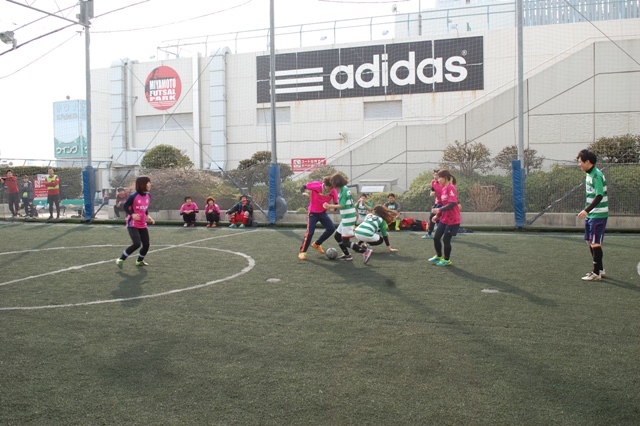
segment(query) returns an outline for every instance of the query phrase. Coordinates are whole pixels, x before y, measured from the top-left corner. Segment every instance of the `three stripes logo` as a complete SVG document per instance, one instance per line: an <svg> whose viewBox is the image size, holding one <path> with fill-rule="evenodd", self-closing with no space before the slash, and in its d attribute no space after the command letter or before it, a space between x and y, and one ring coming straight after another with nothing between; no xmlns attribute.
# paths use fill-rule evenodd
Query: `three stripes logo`
<svg viewBox="0 0 640 426"><path fill-rule="evenodd" d="M291 70L275 71L275 77L276 95L283 94L300 93L319 92L323 91L323 67L314 67L316 68L295 69Z"/></svg>

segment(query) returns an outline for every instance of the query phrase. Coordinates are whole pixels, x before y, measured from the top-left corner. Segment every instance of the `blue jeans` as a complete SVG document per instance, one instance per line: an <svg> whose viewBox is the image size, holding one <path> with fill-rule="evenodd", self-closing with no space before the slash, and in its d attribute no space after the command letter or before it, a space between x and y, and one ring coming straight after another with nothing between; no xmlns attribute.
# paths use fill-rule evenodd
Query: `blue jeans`
<svg viewBox="0 0 640 426"><path fill-rule="evenodd" d="M320 222L325 229L325 230L321 236L316 242L320 245L332 235L335 230L335 225L329 216L326 212L314 213L308 212L307 228L300 252L306 252L311 244L311 239L312 239L318 222Z"/></svg>

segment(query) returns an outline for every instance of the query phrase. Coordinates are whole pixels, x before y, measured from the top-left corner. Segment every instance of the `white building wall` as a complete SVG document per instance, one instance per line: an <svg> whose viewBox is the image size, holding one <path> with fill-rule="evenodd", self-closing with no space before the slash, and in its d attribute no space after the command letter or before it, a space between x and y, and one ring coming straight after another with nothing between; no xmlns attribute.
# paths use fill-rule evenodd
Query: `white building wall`
<svg viewBox="0 0 640 426"><path fill-rule="evenodd" d="M413 173L440 161L443 148L457 140L483 142L495 156L503 147L516 144L516 49L514 28L467 35L484 37L484 90L455 92L278 102L277 107L290 109L290 123L277 124L278 161L289 164L292 158L322 158L355 168L354 157L361 164L404 162L408 164L393 166L393 173L406 173L400 185L409 185ZM525 144L547 158L571 161L577 151L600 137L640 132L640 99L637 95L640 83L637 63L630 59L640 57L640 20L598 21L598 31L589 24L552 25L527 28L525 32L526 108L530 111L526 118ZM267 52L226 55L226 116L227 170L236 168L238 163L257 152L271 149L270 125L258 124L258 114L269 110L269 103L257 104L256 59ZM131 64L135 77L133 117L179 113L193 113L194 100L189 89L194 83L191 57ZM151 70L160 65L166 65L176 69L182 80L182 95L179 103L169 111L158 111L145 102L144 81ZM195 153L194 130L164 130L160 132L143 132L135 129L133 149L146 150L164 142L185 151L193 160ZM106 93L94 93L94 159L108 158L118 140L107 130L110 117ZM209 65L211 57L199 59L200 124L203 164L210 163L211 126ZM402 118L397 120L364 120L364 110L366 102L402 101ZM96 85L108 78L108 70L92 70L92 79ZM391 172L371 167L367 177ZM629 56L601 34L617 37L616 42ZM383 42L369 42L357 45L377 45ZM397 41L426 40L422 37ZM443 34L440 39L450 38L451 34ZM366 173L361 166L356 173Z"/></svg>

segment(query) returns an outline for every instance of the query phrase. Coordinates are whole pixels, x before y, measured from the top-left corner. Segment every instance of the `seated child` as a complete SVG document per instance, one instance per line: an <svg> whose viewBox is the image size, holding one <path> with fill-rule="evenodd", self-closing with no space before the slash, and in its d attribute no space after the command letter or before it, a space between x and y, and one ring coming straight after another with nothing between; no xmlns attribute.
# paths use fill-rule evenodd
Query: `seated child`
<svg viewBox="0 0 640 426"><path fill-rule="evenodd" d="M184 222L185 222L183 226L186 227L190 226L193 227L195 226L196 218L196 214L199 212L198 207L194 201L193 203L190 196L185 197L185 202L180 209L180 213L183 217Z"/></svg>
<svg viewBox="0 0 640 426"><path fill-rule="evenodd" d="M216 227L219 222L221 213L219 206L215 203L215 199L210 195L206 200L205 213L207 224L207 228L212 228Z"/></svg>
<svg viewBox="0 0 640 426"><path fill-rule="evenodd" d="M243 228L248 225L250 225L252 220L253 208L246 195L242 195L239 202L226 212L227 215L229 215L229 219L231 223L230 228Z"/></svg>

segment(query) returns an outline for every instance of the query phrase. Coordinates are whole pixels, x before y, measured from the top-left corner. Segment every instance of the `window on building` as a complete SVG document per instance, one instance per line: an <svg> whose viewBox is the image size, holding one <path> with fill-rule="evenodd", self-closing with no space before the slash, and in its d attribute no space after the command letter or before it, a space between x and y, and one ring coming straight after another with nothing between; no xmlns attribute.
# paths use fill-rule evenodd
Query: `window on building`
<svg viewBox="0 0 640 426"><path fill-rule="evenodd" d="M136 127L138 131L148 131L157 132L163 130L170 130L193 129L193 115L190 113L183 113L181 114L173 114L146 116L140 116L136 117Z"/></svg>
<svg viewBox="0 0 640 426"><path fill-rule="evenodd" d="M276 107L276 124L291 124L291 118L290 107ZM271 125L271 112L270 108L257 108L257 121L258 125Z"/></svg>
<svg viewBox="0 0 640 426"><path fill-rule="evenodd" d="M402 101L384 101L380 102L364 102L364 120L400 119L402 118Z"/></svg>

